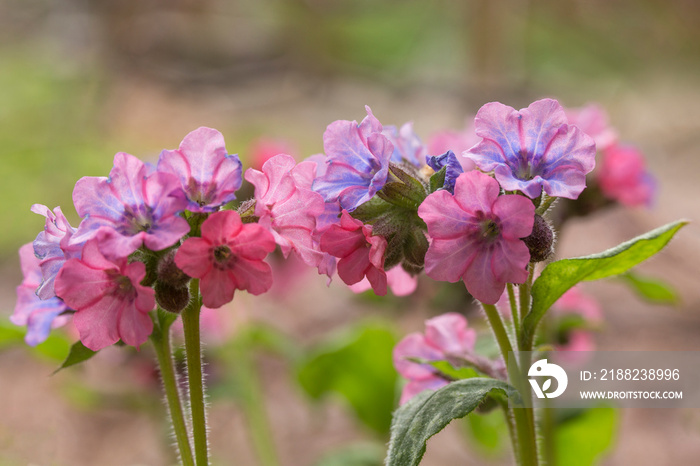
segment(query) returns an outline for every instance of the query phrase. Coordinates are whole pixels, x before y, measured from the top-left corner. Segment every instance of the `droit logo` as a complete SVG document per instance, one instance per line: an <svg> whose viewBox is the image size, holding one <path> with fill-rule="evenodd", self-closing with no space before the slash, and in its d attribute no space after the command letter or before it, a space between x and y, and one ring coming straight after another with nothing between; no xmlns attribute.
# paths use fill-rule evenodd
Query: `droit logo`
<svg viewBox="0 0 700 466"><path fill-rule="evenodd" d="M528 371L529 381L535 393L538 398L555 398L561 395L566 389L568 382L568 378L566 372L559 366L555 364L547 362L547 359L542 359L535 362ZM552 378L556 379L557 383L556 390L550 393L547 392L551 386ZM538 378L547 377L540 388Z"/></svg>

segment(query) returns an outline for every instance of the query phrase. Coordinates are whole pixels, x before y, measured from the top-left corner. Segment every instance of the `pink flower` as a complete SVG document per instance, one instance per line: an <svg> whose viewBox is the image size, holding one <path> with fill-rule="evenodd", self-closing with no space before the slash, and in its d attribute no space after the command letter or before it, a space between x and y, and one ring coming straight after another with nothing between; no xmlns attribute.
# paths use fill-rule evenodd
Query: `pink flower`
<svg viewBox="0 0 700 466"><path fill-rule="evenodd" d="M417 277L412 276L399 265L386 272L387 283L393 294L400 297L411 295L417 289ZM350 289L355 293L362 293L372 288L371 284L367 278L363 278L361 281L353 285L350 285Z"/></svg>
<svg viewBox="0 0 700 466"><path fill-rule="evenodd" d="M609 125L608 115L602 107L594 103L592 103L580 108L569 109L565 109L566 114L569 124L576 126L585 133L594 139L598 151L603 150L617 142L618 135L615 130Z"/></svg>
<svg viewBox="0 0 700 466"><path fill-rule="evenodd" d="M223 135L215 129L205 127L201 127L187 134L177 150L163 150L159 158L158 165L158 172L173 174L178 177L182 188L189 202L186 209L194 212L211 212L217 210L222 205L235 199L235 192L241 187L241 162L236 154L229 155L226 150Z"/></svg>
<svg viewBox="0 0 700 466"><path fill-rule="evenodd" d="M655 189L655 183L653 178L646 168L643 156L635 147L614 145L604 150L602 154L602 161L600 168L596 171L601 189L606 197L613 199L628 207L644 206L650 206L653 200Z"/></svg>
<svg viewBox="0 0 700 466"><path fill-rule="evenodd" d="M476 134L484 139L464 154L473 160L480 169L486 172L494 171L495 178L505 190L518 190L533 199L539 196L543 190L550 196L576 199L586 186L585 177L595 166L595 144L592 138L576 127L568 124L564 110L555 99L542 99L519 111L497 102L488 103L478 111L475 121Z"/></svg>
<svg viewBox="0 0 700 466"><path fill-rule="evenodd" d="M210 308L218 308L232 300L236 289L245 290L257 296L269 290L272 284L271 268L263 259L276 248L273 236L262 226L255 224L243 224L238 213L231 211L221 211L213 214L202 223L201 230L202 238L189 238L184 242L175 255L175 264L189 276L201 279L200 286L204 305Z"/></svg>
<svg viewBox="0 0 700 466"><path fill-rule="evenodd" d="M314 162L302 162L297 165L291 156L284 154L278 154L264 163L262 172L249 168L245 174L245 179L255 186L255 214L259 219L258 223L270 230L286 258L293 249L307 265L318 266L322 256L312 237L317 217L323 213L325 207L323 197L310 189L316 168Z"/></svg>
<svg viewBox="0 0 700 466"><path fill-rule="evenodd" d="M472 353L476 339L476 332L468 327L467 320L462 315L454 313L448 313L425 321L426 328L425 335L418 333L409 334L398 343L393 352L393 360L396 371L409 381L404 387L400 403L404 403L417 394L426 389L436 390L448 384L448 380L440 376L438 372L430 365L411 361L410 358L422 359L429 362L445 360L451 357L466 357Z"/></svg>
<svg viewBox="0 0 700 466"><path fill-rule="evenodd" d="M22 246L19 251L21 268L24 276L22 283L16 289L17 299L14 311L9 320L16 325L27 326L27 333L24 340L29 346L34 346L46 340L51 329L62 326L70 319L70 315L62 314L69 309L63 301L55 296L43 300L36 294L42 280L42 273L40 269L40 260L35 256L33 247L30 243Z"/></svg>
<svg viewBox="0 0 700 466"><path fill-rule="evenodd" d="M372 236L372 225L366 225L351 216L347 211L343 210L341 216L340 223L329 226L320 237L320 247L322 251L326 252L339 259L337 266L338 275L348 285L356 284L366 277L377 295L384 296L387 291L387 276L383 268L387 243L386 239L380 236Z"/></svg>
<svg viewBox="0 0 700 466"><path fill-rule="evenodd" d="M480 172L472 171L460 175L456 182L454 195L444 190L437 191L428 196L418 209L419 216L426 222L431 243L425 258L425 268L427 275L436 280L455 282L462 279L468 291L477 299L488 304L495 304L499 299L507 283L523 283L527 278L526 267L530 258L528 248L520 238L526 237L531 233L534 221L534 206L529 199L518 195L499 195L500 187L494 179Z"/></svg>
<svg viewBox="0 0 700 466"><path fill-rule="evenodd" d="M58 274L55 284L56 293L69 306L76 311L73 320L81 340L85 346L95 351L113 344L120 340L129 345L138 346L146 341L152 330L152 321L148 314L155 306L154 290L139 284L146 274L145 265L140 262L128 263L127 258L123 258L113 261L106 258L99 250L97 239L86 242L81 259L71 259L66 262Z"/></svg>

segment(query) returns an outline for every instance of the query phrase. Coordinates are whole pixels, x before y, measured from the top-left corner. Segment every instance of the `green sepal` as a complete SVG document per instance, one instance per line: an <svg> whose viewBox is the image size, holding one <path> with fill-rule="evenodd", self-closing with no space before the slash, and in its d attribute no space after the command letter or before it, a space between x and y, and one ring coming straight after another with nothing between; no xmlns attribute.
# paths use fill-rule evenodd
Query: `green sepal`
<svg viewBox="0 0 700 466"><path fill-rule="evenodd" d="M447 166L443 166L439 171L435 173L430 177L429 184L429 192L432 193L444 187Z"/></svg>

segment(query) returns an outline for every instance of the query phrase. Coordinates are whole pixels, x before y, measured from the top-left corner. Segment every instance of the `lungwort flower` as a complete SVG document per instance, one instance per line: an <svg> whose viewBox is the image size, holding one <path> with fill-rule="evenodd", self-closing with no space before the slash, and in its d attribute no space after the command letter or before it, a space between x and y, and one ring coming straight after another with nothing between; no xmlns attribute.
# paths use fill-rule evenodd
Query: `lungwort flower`
<svg viewBox="0 0 700 466"><path fill-rule="evenodd" d="M31 207L32 212L42 215L46 218L44 230L38 234L33 244L35 256L41 260L39 264L42 276L41 283L36 291L37 295L42 299L47 299L55 296L54 287L55 278L65 261L72 258L79 258L83 247L83 243L71 244L70 241L76 229L71 226L59 207L55 208L53 213L47 206L36 204Z"/></svg>
<svg viewBox="0 0 700 466"><path fill-rule="evenodd" d="M62 267L56 279L55 287L56 293L68 306L76 311L73 320L83 345L95 351L113 344L120 340L129 345L138 346L145 342L152 331L153 323L148 313L155 307L154 290L140 284L146 274L145 265L141 262L128 263L126 256L113 261L105 257L98 248L98 240L90 240L85 245L81 259L70 259Z"/></svg>
<svg viewBox="0 0 700 466"><path fill-rule="evenodd" d="M483 140L465 153L485 172L493 171L496 179L506 191L519 190L531 198L537 198L543 190L550 196L576 199L585 187L585 177L595 166L595 144L592 138L576 127L568 124L565 112L556 100L542 99L519 111L497 102L488 103L478 111L475 121L476 134Z"/></svg>
<svg viewBox="0 0 700 466"><path fill-rule="evenodd" d="M462 279L468 291L477 299L488 304L496 304L507 283L524 283L528 275L526 267L530 259L528 248L520 238L527 237L532 231L534 220L534 205L528 198L518 195L499 195L500 187L493 178L480 172L472 171L459 176L455 184L454 195L445 190L439 190L428 196L418 209L418 214L426 222L431 243L425 258L425 272L433 279L452 282Z"/></svg>
<svg viewBox="0 0 700 466"><path fill-rule="evenodd" d="M651 174L647 171L643 155L634 147L615 144L605 149L602 153L602 163L597 171L600 187L606 197L613 199L628 207L651 206L654 197L656 184Z"/></svg>
<svg viewBox="0 0 700 466"><path fill-rule="evenodd" d="M297 165L291 156L284 154L278 154L264 163L261 171L250 169L246 170L245 179L255 186L255 214L259 219L258 223L270 230L286 258L293 249L307 265L318 266L323 255L312 237L318 216L323 214L325 207L323 198L309 188L315 174L316 166L314 162L302 162Z"/></svg>
<svg viewBox="0 0 700 466"><path fill-rule="evenodd" d="M70 309L63 301L55 296L42 299L37 295L37 289L42 281L42 272L40 268L40 260L35 256L33 246L30 242L19 249L20 263L24 278L21 284L16 288L17 298L14 312L10 319L14 324L27 327L27 332L25 338L27 344L34 346L44 341L48 336L51 328L55 328L65 324L70 319L70 315L60 315Z"/></svg>
<svg viewBox="0 0 700 466"><path fill-rule="evenodd" d="M214 212L222 205L235 199L235 192L240 188L242 181L242 175L241 162L237 155L229 155L226 150L223 135L215 129L205 127L201 127L187 134L177 150L165 150L161 153L158 163L158 171L172 174L178 177L189 202L186 209L193 212Z"/></svg>
<svg viewBox="0 0 700 466"><path fill-rule="evenodd" d="M145 164L134 156L124 153L117 153L114 159L114 164L109 177L83 177L77 182L73 192L73 198L78 214L84 218L71 240L72 245L95 237L99 238L101 251L110 258L125 257L143 245L152 250L157 251L173 245L184 235L189 232L190 228L186 220L177 214L187 206L187 201L184 197L177 177L168 173L155 172L151 166Z"/></svg>
<svg viewBox="0 0 700 466"><path fill-rule="evenodd" d="M338 275L348 285L354 285L366 277L376 294L382 296L387 293L387 276L383 268L387 244L387 240L380 236L372 236L372 227L350 216L347 211L343 210L339 223L329 226L322 234L320 240L320 247L322 251L326 252L339 259L337 266Z"/></svg>
<svg viewBox="0 0 700 466"><path fill-rule="evenodd" d="M351 211L374 196L387 181L389 162L394 152L394 146L384 134L382 125L373 115L370 108L366 107L367 115L359 125L356 121L337 120L329 125L323 136L327 167L324 174L313 182L313 189L321 194L327 202L338 201L343 209Z"/></svg>
<svg viewBox="0 0 700 466"><path fill-rule="evenodd" d="M202 238L188 238L178 250L175 256L175 264L189 276L201 279L200 285L204 305L210 308L218 308L232 300L236 289L245 290L257 296L269 290L272 285L272 274L270 266L262 260L275 249L275 241L271 233L258 224L243 224L238 213L226 210L212 214L201 226Z"/></svg>
<svg viewBox="0 0 700 466"><path fill-rule="evenodd" d="M462 315L454 313L447 313L425 321L425 335L417 332L408 335L401 340L393 350L393 360L396 371L409 381L404 387L399 403L403 404L419 393L425 390L436 390L448 384L448 380L440 375L436 369L429 364L414 361L410 359L419 359L429 362L447 360L452 357L466 357L472 353L476 339L476 333L474 329L468 328L467 320Z"/></svg>

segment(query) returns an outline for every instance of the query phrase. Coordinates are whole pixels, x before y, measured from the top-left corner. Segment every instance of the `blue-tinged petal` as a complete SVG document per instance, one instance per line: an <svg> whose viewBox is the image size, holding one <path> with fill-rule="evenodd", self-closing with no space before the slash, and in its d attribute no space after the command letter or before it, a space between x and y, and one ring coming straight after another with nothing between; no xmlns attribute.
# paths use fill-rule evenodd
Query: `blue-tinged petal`
<svg viewBox="0 0 700 466"><path fill-rule="evenodd" d="M427 156L426 161L427 165L437 172L446 166L445 180L442 188L453 194L454 193L455 183L460 174L464 173L462 166L454 153L449 149L446 153L438 156Z"/></svg>

